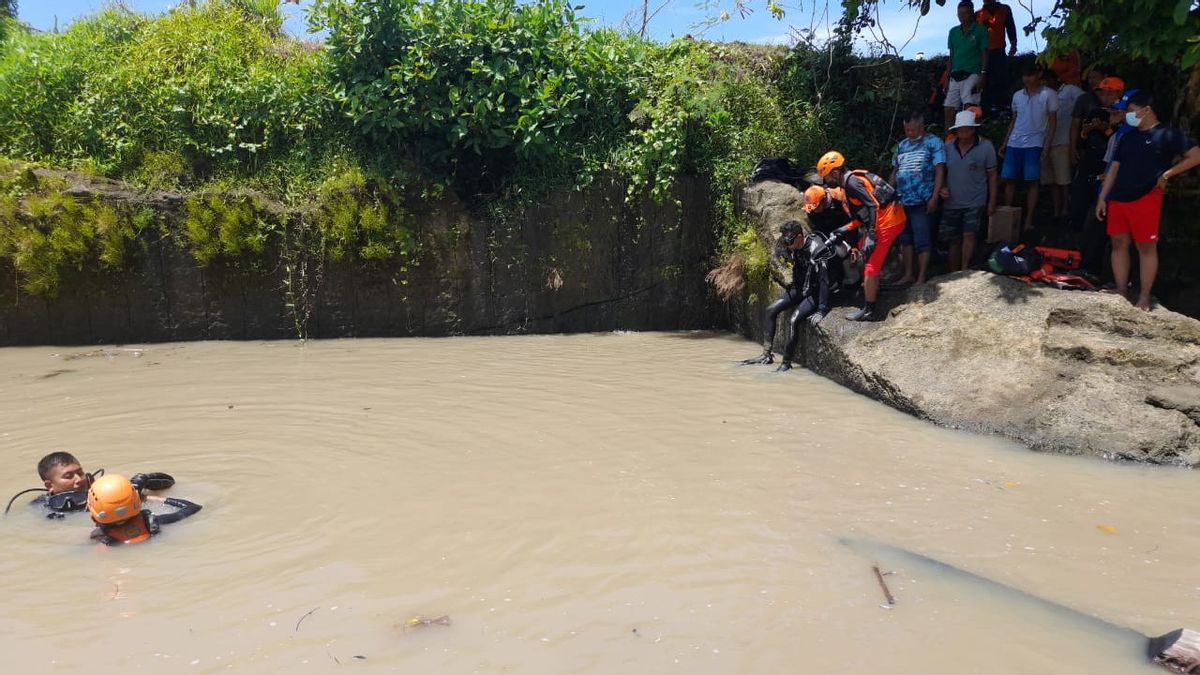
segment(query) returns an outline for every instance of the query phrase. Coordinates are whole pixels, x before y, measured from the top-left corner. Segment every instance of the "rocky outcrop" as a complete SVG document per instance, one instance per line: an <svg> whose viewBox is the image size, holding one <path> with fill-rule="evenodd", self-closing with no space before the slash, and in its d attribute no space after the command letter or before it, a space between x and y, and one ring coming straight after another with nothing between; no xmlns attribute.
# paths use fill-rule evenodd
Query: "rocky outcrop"
<svg viewBox="0 0 1200 675"><path fill-rule="evenodd" d="M968 272L936 278L931 284L881 296L881 305L889 309L887 321L862 325L844 320L845 311L835 310L816 328L803 324L802 356L805 367L895 408L945 426L1007 437L1037 450L1190 466L1200 465L1200 321L1160 308L1146 314L1116 295L1057 290L983 272ZM760 238L772 241L781 223L796 216L800 192L786 184L764 183L745 188L740 204L759 224ZM733 312L735 322L747 337L761 339L763 309L768 297ZM896 272L894 259L883 280Z"/></svg>
<svg viewBox="0 0 1200 675"><path fill-rule="evenodd" d="M1200 464L1200 322L1164 309L1144 313L1116 295L1065 291L1027 284L985 272L966 272L939 278L924 287L882 299L891 307L886 321L873 324L848 323L838 310L805 336L804 362L811 370L894 407L945 426L1008 437L1037 450L1192 466Z"/></svg>

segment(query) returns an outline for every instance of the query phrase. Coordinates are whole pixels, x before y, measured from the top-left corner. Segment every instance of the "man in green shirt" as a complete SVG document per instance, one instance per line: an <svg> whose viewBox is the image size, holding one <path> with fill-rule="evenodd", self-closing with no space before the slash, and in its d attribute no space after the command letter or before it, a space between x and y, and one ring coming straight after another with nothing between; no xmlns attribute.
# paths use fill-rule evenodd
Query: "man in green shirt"
<svg viewBox="0 0 1200 675"><path fill-rule="evenodd" d="M946 129L952 126L956 113L968 104L978 105L986 82L986 68L989 39L987 28L976 22L972 0L961 0L957 9L960 25L951 29L948 36L949 57L947 66L949 73L944 112Z"/></svg>

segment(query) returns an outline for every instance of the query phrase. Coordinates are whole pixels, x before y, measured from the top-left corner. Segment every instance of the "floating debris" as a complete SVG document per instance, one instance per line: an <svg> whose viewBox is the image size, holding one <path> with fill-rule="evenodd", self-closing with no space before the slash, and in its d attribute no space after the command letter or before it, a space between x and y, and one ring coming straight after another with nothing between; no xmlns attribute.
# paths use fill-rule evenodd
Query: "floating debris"
<svg viewBox="0 0 1200 675"><path fill-rule="evenodd" d="M884 579L885 573L881 572L880 567L876 565L872 568L889 607L896 604L895 598L888 587ZM886 574L891 574L890 572Z"/></svg>
<svg viewBox="0 0 1200 675"><path fill-rule="evenodd" d="M310 610L300 617L295 626L294 632L298 632L299 628L303 621L318 610L319 606Z"/></svg>
<svg viewBox="0 0 1200 675"><path fill-rule="evenodd" d="M415 615L406 621L403 628L406 631L432 625L451 626L451 621L448 615L444 615L433 618L429 618L422 615Z"/></svg>
<svg viewBox="0 0 1200 675"><path fill-rule="evenodd" d="M57 369L45 374L40 376L39 379L49 379L68 373L77 372L72 369Z"/></svg>
<svg viewBox="0 0 1200 675"><path fill-rule="evenodd" d="M1104 524L1100 524L1096 526L1098 530L1106 534L1115 534L1118 530L1113 526Z"/></svg>
<svg viewBox="0 0 1200 675"><path fill-rule="evenodd" d="M135 358L141 358L144 354L146 350L141 348L119 348L113 349L101 348L83 352L79 352L66 355L65 360L70 361L85 358L101 356L111 359L127 354Z"/></svg>

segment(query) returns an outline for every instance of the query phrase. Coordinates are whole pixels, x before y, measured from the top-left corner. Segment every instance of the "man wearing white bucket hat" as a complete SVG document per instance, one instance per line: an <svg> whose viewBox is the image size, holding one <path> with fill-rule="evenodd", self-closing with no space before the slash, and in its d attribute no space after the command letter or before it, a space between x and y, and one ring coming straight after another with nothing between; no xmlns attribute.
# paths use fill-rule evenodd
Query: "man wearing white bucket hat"
<svg viewBox="0 0 1200 675"><path fill-rule="evenodd" d="M977 132L978 122L973 111L958 112L951 130L956 137L946 142L946 184L941 193L944 203L940 239L949 246L951 271L959 271L970 265L976 242L976 234L980 231L985 207L989 216L995 213L997 200L997 162L995 149L991 141L980 137Z"/></svg>

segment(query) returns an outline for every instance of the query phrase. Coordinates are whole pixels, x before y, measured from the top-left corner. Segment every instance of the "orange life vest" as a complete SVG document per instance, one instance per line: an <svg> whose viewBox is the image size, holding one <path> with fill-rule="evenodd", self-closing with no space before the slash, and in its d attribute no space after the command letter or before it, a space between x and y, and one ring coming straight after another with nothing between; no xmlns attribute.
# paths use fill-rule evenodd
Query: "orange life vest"
<svg viewBox="0 0 1200 675"><path fill-rule="evenodd" d="M846 211L854 220L851 229L858 229L865 221L862 211L869 206L876 206L875 231L906 225L906 219L903 209L899 203L896 189L879 176L865 170L854 170L847 173L846 178L853 176L859 177L876 204L868 205L846 193L844 203Z"/></svg>
<svg viewBox="0 0 1200 675"><path fill-rule="evenodd" d="M148 511L142 511L139 515L122 522L111 525L101 526L101 532L115 543L126 544L140 543L150 538L152 534Z"/></svg>

